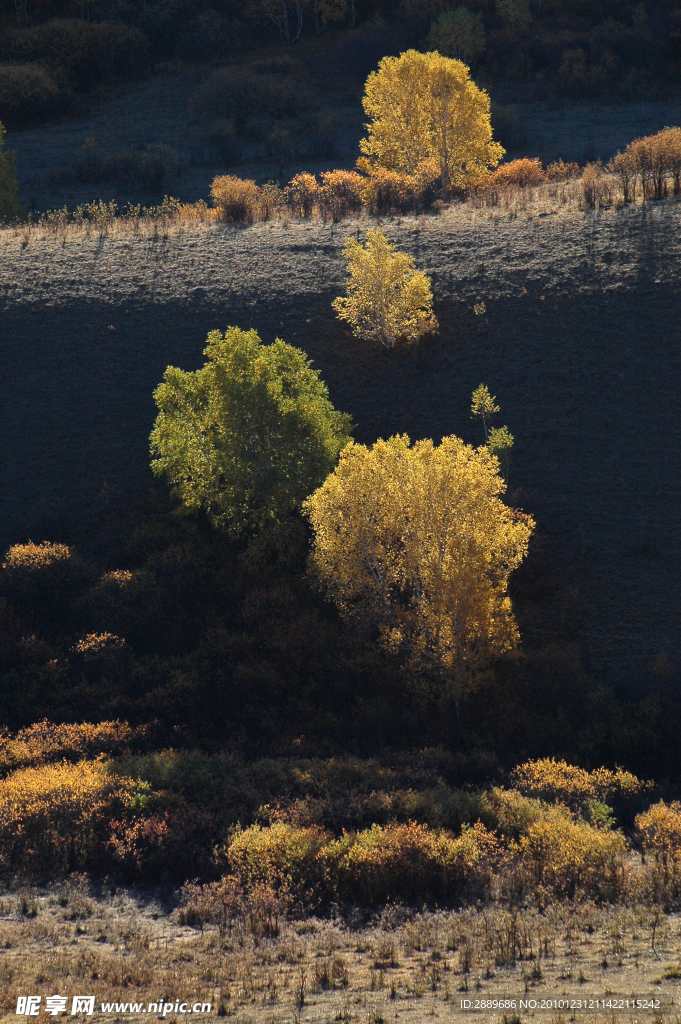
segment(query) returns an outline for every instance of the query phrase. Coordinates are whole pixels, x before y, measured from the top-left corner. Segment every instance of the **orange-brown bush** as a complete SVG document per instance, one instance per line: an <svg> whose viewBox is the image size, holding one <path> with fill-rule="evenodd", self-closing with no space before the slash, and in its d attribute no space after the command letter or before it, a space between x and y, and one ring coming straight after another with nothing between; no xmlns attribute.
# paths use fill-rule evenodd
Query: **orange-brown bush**
<svg viewBox="0 0 681 1024"><path fill-rule="evenodd" d="M33 876L54 876L77 868L94 865L100 859L105 828L113 811L129 802L135 792L135 783L130 779L110 774L104 761L96 760L71 764L64 762L38 767L19 769L0 782L0 862L5 871Z"/></svg>
<svg viewBox="0 0 681 1024"><path fill-rule="evenodd" d="M155 881L182 880L197 874L204 877L214 874L213 849L217 837L217 823L214 815L208 811L190 806L181 799L164 799L163 794L149 794L149 787L143 787L125 814L112 819L106 848L118 868L130 879L143 878Z"/></svg>
<svg viewBox="0 0 681 1024"><path fill-rule="evenodd" d="M608 170L616 176L622 192L624 202L630 202L636 198L636 189L639 184L644 201L666 197L670 184L675 195L681 193L681 127L666 128L652 136L640 138L629 144L623 153L618 153L608 166Z"/></svg>
<svg viewBox="0 0 681 1024"><path fill-rule="evenodd" d="M587 164L582 174L582 192L585 207L589 210L593 210L600 206L608 206L612 200L612 184L609 178L603 172L603 165L599 161L593 164Z"/></svg>
<svg viewBox="0 0 681 1024"><path fill-rule="evenodd" d="M180 891L180 905L176 916L181 923L202 928L205 923L211 922L217 925L220 937L224 939L228 932L236 930L241 941L246 928L255 938L273 938L279 934L280 923L289 909L289 901L286 895L263 883L259 883L245 892L236 876L225 876L219 881L203 885L187 882Z"/></svg>
<svg viewBox="0 0 681 1024"><path fill-rule="evenodd" d="M352 171L337 170L322 173L318 202L320 211L324 219L330 218L336 223L349 214L359 212L362 207L363 186L364 180L360 175Z"/></svg>
<svg viewBox="0 0 681 1024"><path fill-rule="evenodd" d="M501 165L481 184L485 186L502 190L517 187L523 188L537 186L546 182L547 176L540 161L535 158L520 158Z"/></svg>
<svg viewBox="0 0 681 1024"><path fill-rule="evenodd" d="M432 203L439 193L440 169L435 161L429 160L421 162L412 176L372 164L365 158L360 158L357 162L358 168L366 173L363 185L363 202L371 215L378 215L402 213L424 209Z"/></svg>
<svg viewBox="0 0 681 1024"><path fill-rule="evenodd" d="M550 163L546 169L546 177L548 181L566 181L578 177L581 172L579 164L575 162L564 162L561 157L558 161Z"/></svg>
<svg viewBox="0 0 681 1024"><path fill-rule="evenodd" d="M222 175L215 178L212 183L210 193L214 205L218 210L221 219L232 222L251 223L257 218L260 207L260 191L254 181L246 179L241 179L233 175Z"/></svg>
<svg viewBox="0 0 681 1024"><path fill-rule="evenodd" d="M303 172L294 176L294 177L284 191L286 203L289 209L293 214L302 218L306 218L311 216L320 199L320 189L315 176L307 172Z"/></svg>
<svg viewBox="0 0 681 1024"><path fill-rule="evenodd" d="M43 765L55 761L74 761L104 753L111 754L122 754L144 737L148 730L147 726L130 727L127 722L106 721L95 724L56 724L43 720L20 731L13 737L0 737L0 774L5 775L17 769Z"/></svg>

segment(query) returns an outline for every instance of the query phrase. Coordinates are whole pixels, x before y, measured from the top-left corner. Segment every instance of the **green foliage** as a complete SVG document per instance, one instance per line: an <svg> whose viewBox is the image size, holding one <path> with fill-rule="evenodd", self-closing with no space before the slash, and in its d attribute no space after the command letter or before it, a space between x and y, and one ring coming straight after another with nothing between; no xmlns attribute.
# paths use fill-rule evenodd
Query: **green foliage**
<svg viewBox="0 0 681 1024"><path fill-rule="evenodd" d="M486 36L482 16L461 5L455 10L443 11L432 25L428 38L428 45L445 55L467 63L472 62L485 48Z"/></svg>
<svg viewBox="0 0 681 1024"><path fill-rule="evenodd" d="M303 352L278 339L270 346L263 346L256 332L229 328L224 336L218 331L210 332L205 352L209 362L193 374L170 366L154 395L159 412L151 437L154 474L166 477L186 510L205 511L213 525L235 536L253 534L284 524L299 511L303 501L329 474L350 437L350 418L332 408L327 389Z"/></svg>
<svg viewBox="0 0 681 1024"><path fill-rule="evenodd" d="M506 426L498 428L490 427L487 439L487 447L491 454L498 458L500 468L504 481L508 483L508 479L510 464L511 452L514 442L514 438Z"/></svg>
<svg viewBox="0 0 681 1024"><path fill-rule="evenodd" d="M18 199L18 183L16 175L16 159L13 153L5 151L4 146L5 129L0 121L0 222L13 220L24 215L24 211Z"/></svg>

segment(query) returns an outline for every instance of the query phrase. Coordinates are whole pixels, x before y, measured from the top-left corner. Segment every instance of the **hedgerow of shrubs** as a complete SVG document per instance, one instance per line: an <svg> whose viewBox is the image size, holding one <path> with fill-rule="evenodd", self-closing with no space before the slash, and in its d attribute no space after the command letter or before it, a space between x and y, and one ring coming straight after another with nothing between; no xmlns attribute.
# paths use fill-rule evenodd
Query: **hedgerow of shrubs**
<svg viewBox="0 0 681 1024"><path fill-rule="evenodd" d="M63 108L73 91L86 91L98 84L143 73L149 64L149 45L146 37L140 30L117 23L95 23L80 19L57 19L33 27L7 29L0 38L0 117L11 127L21 127L50 116Z"/></svg>
<svg viewBox="0 0 681 1024"><path fill-rule="evenodd" d="M135 755L125 751L145 740L144 732L117 721L77 726L41 722L0 743L0 863L6 872L32 878L54 876L78 869L111 870L129 880L208 878L226 872L221 881L184 887L186 919L221 921L224 928L250 915L264 934L276 928L282 913L320 911L337 903L381 906L393 901L453 905L479 899L675 900L681 895L681 804L657 802L636 817L636 837L646 858L641 866L627 857L628 843L609 807L596 799L643 792L643 784L628 772L599 769L589 772L566 763L548 760L525 763L512 776L530 795L496 786L458 800L459 825L453 830L435 823L444 798L402 805L431 820L394 820L361 828L328 828L328 803L307 804L307 813L322 820L302 822L295 791L347 800L359 784L373 798L372 784L398 782L399 774L368 762L264 762L248 766L218 754L219 768L200 752ZM289 795L279 806L268 805L257 810L270 824L235 825L250 803L252 815L264 793L278 791Z"/></svg>

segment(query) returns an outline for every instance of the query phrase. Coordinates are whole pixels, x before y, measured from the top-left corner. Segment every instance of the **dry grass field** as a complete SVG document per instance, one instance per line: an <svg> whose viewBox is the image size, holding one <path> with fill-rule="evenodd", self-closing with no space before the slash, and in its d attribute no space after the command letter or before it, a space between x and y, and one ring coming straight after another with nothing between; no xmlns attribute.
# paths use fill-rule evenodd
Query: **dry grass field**
<svg viewBox="0 0 681 1024"><path fill-rule="evenodd" d="M542 535L522 631L529 645L570 633L581 641L586 662L606 678L644 679L662 651L673 665L681 654L678 619L680 554L676 525L679 482L679 429L674 412L679 385L681 205L677 200L594 213L581 212L573 195L548 188L506 207L479 210L457 205L442 215L388 221L384 229L432 275L441 335L431 342L390 356L353 338L335 318L330 305L343 283L342 247L347 233L366 230L366 219L336 225L282 220L243 229L219 225L163 230L92 232L5 231L0 237L0 366L6 394L2 405L0 543L45 537L70 540L96 556L139 511L151 484L147 440L154 416L152 392L168 364L196 369L208 330L233 325L256 328L267 342L279 335L307 351L326 380L335 405L353 415L362 442L406 430L414 439L456 433L473 442L483 439L469 417L470 394L481 380L489 385L515 438L510 499L535 515ZM482 300L488 308L483 319L474 315L472 306Z"/></svg>
<svg viewBox="0 0 681 1024"><path fill-rule="evenodd" d="M67 995L96 995L95 1019L145 1019L133 1011L101 1013L101 1003L195 1002L211 1002L211 1012L243 1024L355 1021L365 1024L429 1020L530 1021L678 1020L681 971L681 918L646 907L597 907L591 904L550 906L543 910L501 910L493 905L455 912L417 912L391 906L372 919L310 919L283 923L277 937L264 939L236 929L221 938L213 925L200 930L179 924L168 894L104 886L91 887L83 875L49 886L6 891L0 898L2 1013L11 1018L19 995ZM659 1001L659 1008L618 1012L617 1005L631 999ZM181 1020L183 1015L167 1012L166 1020ZM516 1006L498 1007L493 1003L508 1000Z"/></svg>

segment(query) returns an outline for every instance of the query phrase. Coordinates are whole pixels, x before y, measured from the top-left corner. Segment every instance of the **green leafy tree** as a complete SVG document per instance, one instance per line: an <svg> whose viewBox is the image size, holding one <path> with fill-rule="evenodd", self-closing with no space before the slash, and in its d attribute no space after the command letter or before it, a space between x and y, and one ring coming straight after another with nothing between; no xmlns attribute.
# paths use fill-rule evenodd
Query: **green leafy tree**
<svg viewBox="0 0 681 1024"><path fill-rule="evenodd" d="M24 211L19 201L18 196L19 187L16 174L16 158L14 153L8 152L4 149L4 138L6 133L3 125L0 121L0 222L13 220L24 215Z"/></svg>
<svg viewBox="0 0 681 1024"><path fill-rule="evenodd" d="M304 352L278 339L270 346L263 345L257 333L232 327L225 332L211 331L204 352L209 361L194 373L169 366L154 396L159 412L151 435L152 469L157 476L165 476L187 510L204 510L213 524L235 536L254 535L284 526L299 511L303 501L333 470L342 449L350 442L351 418L334 410L328 392Z"/></svg>
<svg viewBox="0 0 681 1024"><path fill-rule="evenodd" d="M479 419L482 421L486 441L488 437L490 418L501 410L497 404L495 397L491 395L487 386L481 383L474 391L472 395L472 399L471 412L472 418Z"/></svg>
<svg viewBox="0 0 681 1024"><path fill-rule="evenodd" d="M510 466L511 452L514 442L514 437L505 425L499 428L490 427L487 439L487 446L490 453L497 457L502 475L505 482L508 483L508 478Z"/></svg>
<svg viewBox="0 0 681 1024"><path fill-rule="evenodd" d="M485 32L481 16L462 6L453 11L443 11L432 25L428 39L429 45L442 54L467 63L472 60L484 50L486 39Z"/></svg>

